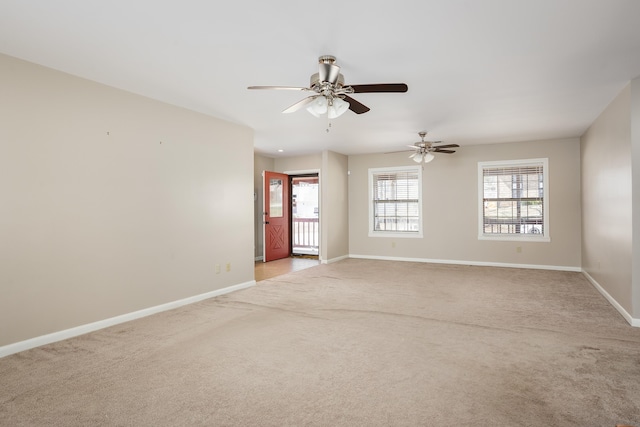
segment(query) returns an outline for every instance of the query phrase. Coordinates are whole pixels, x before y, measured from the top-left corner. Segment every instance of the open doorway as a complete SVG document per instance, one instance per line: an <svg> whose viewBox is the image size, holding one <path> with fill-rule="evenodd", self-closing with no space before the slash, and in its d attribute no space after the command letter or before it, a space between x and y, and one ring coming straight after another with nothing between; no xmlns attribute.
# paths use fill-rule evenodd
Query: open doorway
<svg viewBox="0 0 640 427"><path fill-rule="evenodd" d="M300 256L319 257L319 181L317 172L312 174L296 175L291 175L291 247L293 256Z"/></svg>

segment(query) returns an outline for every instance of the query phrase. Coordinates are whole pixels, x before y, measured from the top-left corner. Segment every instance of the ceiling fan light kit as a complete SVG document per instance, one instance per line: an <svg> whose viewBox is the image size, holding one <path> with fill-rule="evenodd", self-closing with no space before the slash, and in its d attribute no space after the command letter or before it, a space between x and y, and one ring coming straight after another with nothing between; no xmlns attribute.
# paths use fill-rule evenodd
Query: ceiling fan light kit
<svg viewBox="0 0 640 427"><path fill-rule="evenodd" d="M434 155L428 152L426 153L414 153L414 154L410 156L416 163L422 163L420 162L428 163L434 159L435 157Z"/></svg>
<svg viewBox="0 0 640 427"><path fill-rule="evenodd" d="M349 109L349 103L339 98L331 98L329 99L323 96L317 96L310 104L307 108L308 112L316 117L320 117L321 115L326 113L329 119L337 118Z"/></svg>
<svg viewBox="0 0 640 427"><path fill-rule="evenodd" d="M316 117L320 117L320 116L328 111L328 103L326 97L317 97L311 102L307 108L306 108L308 112Z"/></svg>
<svg viewBox="0 0 640 427"><path fill-rule="evenodd" d="M330 119L337 118L348 110L350 105L349 103L339 98L335 98L331 100L330 104L328 107L328 118Z"/></svg>
<svg viewBox="0 0 640 427"><path fill-rule="evenodd" d="M314 92L315 94L303 99L284 110L283 113L291 113L304 108L311 114L317 117L327 113L328 119L336 118L350 110L357 114L362 114L368 112L370 108L350 97L349 94L360 93L376 93L394 92L398 93L407 92L408 88L406 84L402 83L376 84L352 85L344 86L344 77L340 72L340 67L335 64L336 58L330 55L323 55L318 58L318 73L310 75L310 87L264 86L249 86L248 89L267 89L296 90Z"/></svg>

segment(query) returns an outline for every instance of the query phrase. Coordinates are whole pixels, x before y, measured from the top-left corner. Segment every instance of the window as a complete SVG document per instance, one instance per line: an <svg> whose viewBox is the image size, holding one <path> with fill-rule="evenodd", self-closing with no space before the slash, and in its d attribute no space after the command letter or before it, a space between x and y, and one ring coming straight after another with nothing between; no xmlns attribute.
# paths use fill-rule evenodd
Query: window
<svg viewBox="0 0 640 427"><path fill-rule="evenodd" d="M270 195L269 200L270 204L269 209L271 217L283 217L283 180L278 178L270 178Z"/></svg>
<svg viewBox="0 0 640 427"><path fill-rule="evenodd" d="M419 166L384 168L369 169L370 206L369 211L369 236L404 237L422 237L422 220L421 191L422 185L421 170Z"/></svg>
<svg viewBox="0 0 640 427"><path fill-rule="evenodd" d="M480 202L479 213L479 239L545 241L549 241L548 212L548 159L521 160L478 163L479 198Z"/></svg>

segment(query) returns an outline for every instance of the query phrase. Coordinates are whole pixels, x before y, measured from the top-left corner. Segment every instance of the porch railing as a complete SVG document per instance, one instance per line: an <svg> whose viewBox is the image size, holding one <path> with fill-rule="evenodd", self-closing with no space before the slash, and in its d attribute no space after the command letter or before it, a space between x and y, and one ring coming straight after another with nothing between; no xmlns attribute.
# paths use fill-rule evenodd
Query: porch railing
<svg viewBox="0 0 640 427"><path fill-rule="evenodd" d="M293 218L293 248L318 249L318 239L319 223L318 218Z"/></svg>

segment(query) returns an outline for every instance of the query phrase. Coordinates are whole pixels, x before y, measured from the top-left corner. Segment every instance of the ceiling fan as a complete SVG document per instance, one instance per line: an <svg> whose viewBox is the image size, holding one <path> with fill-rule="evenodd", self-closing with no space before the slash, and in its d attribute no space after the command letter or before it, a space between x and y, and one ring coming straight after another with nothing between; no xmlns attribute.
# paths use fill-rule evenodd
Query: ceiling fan
<svg viewBox="0 0 640 427"><path fill-rule="evenodd" d="M449 148L456 148L460 146L458 144L434 145L443 142L441 141L425 141L427 131L422 131L418 133L422 140L420 141L408 146L416 151L408 157L411 158L418 163L422 162L427 163L433 160L435 157L433 153L444 153L451 154L456 152Z"/></svg>
<svg viewBox="0 0 640 427"><path fill-rule="evenodd" d="M335 118L343 114L348 109L357 114L367 113L371 109L348 95L356 93L393 92L407 92L408 86L403 83L369 84L351 85L344 86L344 77L340 72L340 67L335 64L336 58L330 55L319 56L319 72L311 75L309 87L267 86L249 86L248 89L269 89L305 91L315 93L285 109L282 113L292 113L305 107L313 115L318 117L322 114L327 113L329 119Z"/></svg>

